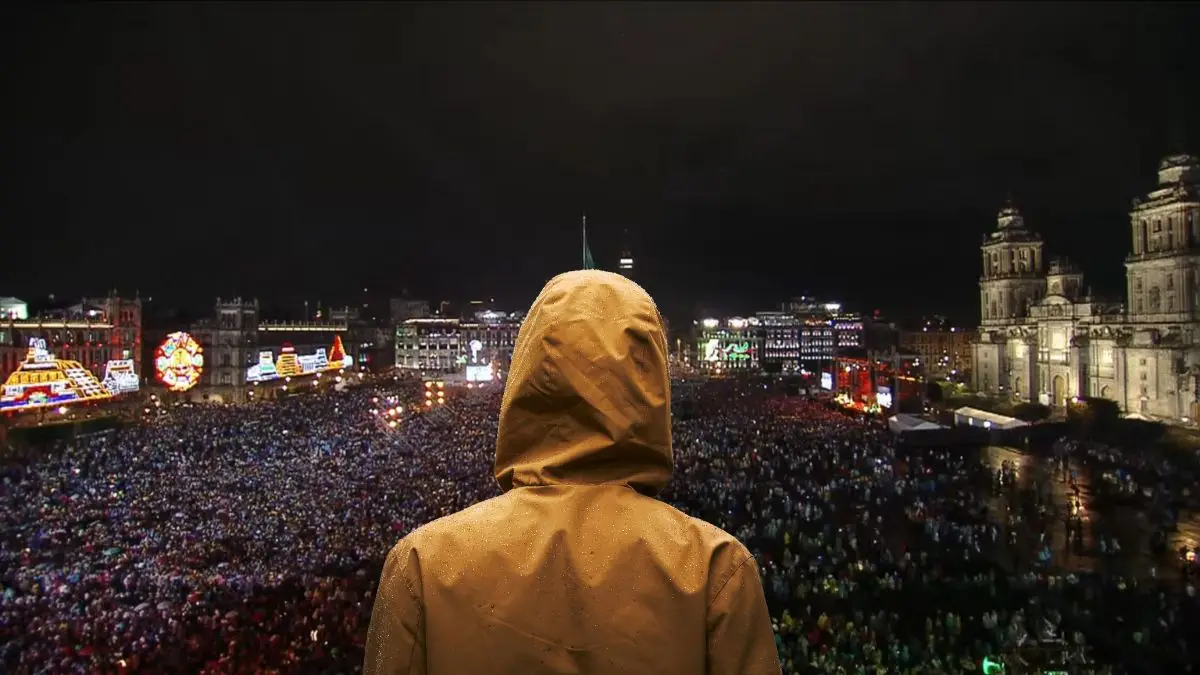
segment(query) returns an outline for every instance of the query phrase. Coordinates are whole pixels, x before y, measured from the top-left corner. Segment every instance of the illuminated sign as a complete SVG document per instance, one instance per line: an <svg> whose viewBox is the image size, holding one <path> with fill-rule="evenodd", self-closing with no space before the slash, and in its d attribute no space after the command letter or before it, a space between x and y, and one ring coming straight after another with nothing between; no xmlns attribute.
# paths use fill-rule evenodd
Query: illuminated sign
<svg viewBox="0 0 1200 675"><path fill-rule="evenodd" d="M712 337L701 344L702 360L710 362L727 361L743 361L752 359L755 350L749 341L733 342L722 345L720 340Z"/></svg>
<svg viewBox="0 0 1200 675"><path fill-rule="evenodd" d="M157 379L172 391L182 392L192 389L199 382L204 366L203 350L197 341L187 332L176 332L168 335L155 351L155 370Z"/></svg>
<svg viewBox="0 0 1200 675"><path fill-rule="evenodd" d="M491 363L484 365L468 365L466 368L466 378L468 382L491 382L494 378L494 372Z"/></svg>
<svg viewBox="0 0 1200 675"><path fill-rule="evenodd" d="M140 381L135 369L133 359L109 360L105 367L105 373L102 382L105 389L111 394L116 395L139 391Z"/></svg>
<svg viewBox="0 0 1200 675"><path fill-rule="evenodd" d="M833 377L831 373L826 372L822 372L820 378L820 384L822 389L827 391L833 389Z"/></svg>
<svg viewBox="0 0 1200 675"><path fill-rule="evenodd" d="M272 352L268 351L263 351L259 353L259 360L256 371L254 365L249 369L247 375L247 379L251 381L260 381L272 379L278 377Z"/></svg>
<svg viewBox="0 0 1200 675"><path fill-rule="evenodd" d="M749 342L744 341L740 343L732 343L726 346L726 359L731 361L744 360L749 360L753 354L753 350Z"/></svg>
<svg viewBox="0 0 1200 675"><path fill-rule="evenodd" d="M30 339L25 361L5 381L0 399L0 410L20 410L111 398L111 394L91 372L75 361L57 359L47 350L45 340L38 338Z"/></svg>
<svg viewBox="0 0 1200 675"><path fill-rule="evenodd" d="M310 375L330 370L336 370L353 366L353 361L345 352L339 335L335 336L333 345L328 352L323 348L318 348L314 354L299 355L291 344L284 343L276 360L271 351L260 351L258 363L247 369L246 378L247 382L264 382L281 378Z"/></svg>
<svg viewBox="0 0 1200 675"><path fill-rule="evenodd" d="M893 397L890 391L890 388L881 386L876 389L876 402L878 406L885 408L891 408L893 403Z"/></svg>

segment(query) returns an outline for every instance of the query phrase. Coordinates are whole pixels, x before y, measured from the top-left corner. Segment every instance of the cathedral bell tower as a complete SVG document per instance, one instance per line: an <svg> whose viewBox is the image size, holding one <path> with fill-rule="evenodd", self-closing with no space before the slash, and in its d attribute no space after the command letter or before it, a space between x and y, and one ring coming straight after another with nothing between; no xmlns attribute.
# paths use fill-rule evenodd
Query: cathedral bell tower
<svg viewBox="0 0 1200 675"><path fill-rule="evenodd" d="M1006 394L1021 400L1031 400L1032 392L1036 391L1036 344L1024 324L1029 315L1029 308L1041 300L1046 292L1043 257L1043 242L1038 234L1027 227L1020 212L1010 201L998 213L996 230L985 235L981 248L982 260L982 273L979 280L981 307L979 330L973 341L973 358L972 377L975 390L989 394Z"/></svg>
<svg viewBox="0 0 1200 675"><path fill-rule="evenodd" d="M981 327L998 327L1019 322L1027 316L1028 308L1042 299L1045 293L1045 283L1043 256L1043 243L1040 235L1026 227L1024 220L1018 209L1010 202L998 213L996 230L986 235L982 247L982 274L980 278L981 304Z"/></svg>

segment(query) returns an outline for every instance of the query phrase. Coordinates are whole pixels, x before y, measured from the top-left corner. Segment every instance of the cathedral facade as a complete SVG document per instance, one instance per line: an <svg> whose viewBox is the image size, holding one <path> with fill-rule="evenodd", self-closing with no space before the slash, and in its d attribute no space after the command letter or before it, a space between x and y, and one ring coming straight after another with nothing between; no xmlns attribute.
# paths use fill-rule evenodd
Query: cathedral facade
<svg viewBox="0 0 1200 675"><path fill-rule="evenodd" d="M1061 406L1074 397L1100 397L1116 401L1125 412L1171 421L1196 417L1200 357L1200 160L1190 155L1174 155L1159 164L1157 188L1134 202L1130 215L1132 251L1126 258L1126 304L1095 300L1083 285L1083 273L1066 260L1044 261L1042 240L1011 204L1000 211L996 230L985 236L982 246L981 304L980 327L972 345L974 389L984 393Z"/></svg>

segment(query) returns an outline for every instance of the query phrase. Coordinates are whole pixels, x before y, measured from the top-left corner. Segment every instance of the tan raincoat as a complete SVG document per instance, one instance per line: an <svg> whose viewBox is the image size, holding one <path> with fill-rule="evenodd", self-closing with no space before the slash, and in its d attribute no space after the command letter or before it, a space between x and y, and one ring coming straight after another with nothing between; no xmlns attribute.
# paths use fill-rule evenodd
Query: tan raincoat
<svg viewBox="0 0 1200 675"><path fill-rule="evenodd" d="M449 675L628 674L663 675L779 675L780 667L758 570L746 548L719 528L690 517L653 497L667 484L672 472L671 426L666 337L657 307L641 287L618 275L597 271L564 273L549 282L532 306L517 340L500 414L495 475L505 494L419 528L392 548L383 571L366 646L365 673Z"/></svg>

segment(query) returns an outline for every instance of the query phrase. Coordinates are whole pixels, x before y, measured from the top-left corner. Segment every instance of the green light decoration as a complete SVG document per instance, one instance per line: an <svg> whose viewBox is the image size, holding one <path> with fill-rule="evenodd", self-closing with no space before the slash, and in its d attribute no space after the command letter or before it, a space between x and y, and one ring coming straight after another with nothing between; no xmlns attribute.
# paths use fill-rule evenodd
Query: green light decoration
<svg viewBox="0 0 1200 675"><path fill-rule="evenodd" d="M1004 665L1000 662L994 661L989 657L985 657L982 662L982 672L986 675L1004 673L1005 669Z"/></svg>
<svg viewBox="0 0 1200 675"><path fill-rule="evenodd" d="M727 360L746 360L750 359L750 342L743 342L741 343L730 343L727 347Z"/></svg>

